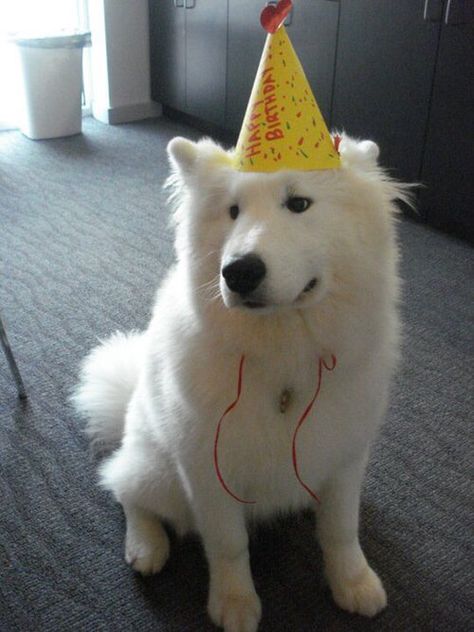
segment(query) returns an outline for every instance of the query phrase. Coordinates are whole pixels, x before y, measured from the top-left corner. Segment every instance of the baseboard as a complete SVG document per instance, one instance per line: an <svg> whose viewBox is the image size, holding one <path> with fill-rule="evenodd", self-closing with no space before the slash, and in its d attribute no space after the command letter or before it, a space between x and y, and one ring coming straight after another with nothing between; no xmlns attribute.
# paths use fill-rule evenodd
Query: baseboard
<svg viewBox="0 0 474 632"><path fill-rule="evenodd" d="M161 116L162 112L162 106L154 101L150 101L145 103L141 103L115 107L102 107L98 104L92 102L92 111L94 118L104 123L113 125L141 120Z"/></svg>

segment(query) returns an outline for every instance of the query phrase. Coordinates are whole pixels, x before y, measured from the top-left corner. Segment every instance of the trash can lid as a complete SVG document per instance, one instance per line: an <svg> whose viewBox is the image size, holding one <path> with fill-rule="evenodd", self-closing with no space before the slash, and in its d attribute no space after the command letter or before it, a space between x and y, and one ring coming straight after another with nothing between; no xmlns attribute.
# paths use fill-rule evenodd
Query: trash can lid
<svg viewBox="0 0 474 632"><path fill-rule="evenodd" d="M14 42L16 45L20 46L38 48L48 48L52 49L61 48L82 48L91 44L91 35L90 31L85 33L76 33L64 35L45 36L37 37L26 37L18 36L12 37L10 41Z"/></svg>

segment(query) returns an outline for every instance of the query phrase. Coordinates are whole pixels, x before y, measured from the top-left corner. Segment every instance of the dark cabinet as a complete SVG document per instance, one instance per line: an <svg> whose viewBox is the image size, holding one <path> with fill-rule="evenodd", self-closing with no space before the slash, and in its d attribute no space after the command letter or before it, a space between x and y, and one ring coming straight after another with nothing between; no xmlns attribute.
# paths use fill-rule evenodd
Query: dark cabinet
<svg viewBox="0 0 474 632"><path fill-rule="evenodd" d="M324 116L329 121L337 36L338 14L338 3L325 0L307 0L303 2L295 2L291 13L286 22L287 31ZM266 35L260 24L259 16L264 3L253 0L229 0L226 127L239 132L262 52Z"/></svg>
<svg viewBox="0 0 474 632"><path fill-rule="evenodd" d="M219 125L225 125L227 24L227 0L150 0L150 48L152 75L152 97L163 104Z"/></svg>
<svg viewBox="0 0 474 632"><path fill-rule="evenodd" d="M434 79L428 130L423 159L421 181L425 186L420 192L420 206L430 224L462 234L474 241L474 2L452 2L446 5L441 33L438 58Z"/></svg>
<svg viewBox="0 0 474 632"><path fill-rule="evenodd" d="M263 6L254 0L229 0L228 52L227 61L227 74L226 127L231 130L238 132L242 123L263 48L266 35L260 24L259 16Z"/></svg>
<svg viewBox="0 0 474 632"><path fill-rule="evenodd" d="M154 100L179 110L184 110L186 106L185 84L186 76L186 41L184 0L181 1L181 6L177 6L180 0L150 0L149 6L150 18L150 55L151 77L151 93Z"/></svg>
<svg viewBox="0 0 474 632"><path fill-rule="evenodd" d="M341 0L338 45L331 126L345 128L353 135L373 139L380 144L382 162L397 177L405 181L421 183L417 208L422 217L433 224L474 240L474 1L464 0Z"/></svg>
<svg viewBox="0 0 474 632"><path fill-rule="evenodd" d="M225 124L226 78L227 20L227 0L187 0L192 7L186 11L186 111L195 116L221 126Z"/></svg>
<svg viewBox="0 0 474 632"><path fill-rule="evenodd" d="M381 162L391 169L395 176L410 182L418 181L424 146L440 28L440 20L435 21L436 16L441 17L442 0L431 0L431 14L425 14L425 0L341 0L338 45L331 124L333 128L345 129L353 136L375 140L381 147Z"/></svg>

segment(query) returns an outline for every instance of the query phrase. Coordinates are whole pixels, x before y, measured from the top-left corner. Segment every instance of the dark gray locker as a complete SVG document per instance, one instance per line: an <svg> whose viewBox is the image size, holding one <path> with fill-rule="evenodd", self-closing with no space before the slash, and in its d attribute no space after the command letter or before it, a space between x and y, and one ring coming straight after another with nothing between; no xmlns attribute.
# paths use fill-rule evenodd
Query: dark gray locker
<svg viewBox="0 0 474 632"><path fill-rule="evenodd" d="M375 140L380 146L382 164L393 169L394 175L407 181L417 181L420 177L422 156L428 120L429 105L435 66L443 2L438 0L340 0L340 19L334 91L332 126L342 129L355 136Z"/></svg>
<svg viewBox="0 0 474 632"><path fill-rule="evenodd" d="M237 132L240 130L265 41L266 34L260 24L259 18L263 4L254 0L229 0L228 56L227 62L226 113L226 127Z"/></svg>
<svg viewBox="0 0 474 632"><path fill-rule="evenodd" d="M227 29L227 0L185 0L187 8L185 12L186 16L186 112L200 118L218 125L224 125L225 117L226 63Z"/></svg>
<svg viewBox="0 0 474 632"><path fill-rule="evenodd" d="M443 23L434 83L430 118L421 179L426 188L420 191L420 204L429 223L474 239L474 3L454 0L445 7L448 12Z"/></svg>
<svg viewBox="0 0 474 632"><path fill-rule="evenodd" d="M227 0L150 0L150 49L152 98L163 104L216 124L223 125L225 116L226 39L227 35Z"/></svg>
<svg viewBox="0 0 474 632"><path fill-rule="evenodd" d="M183 110L185 106L185 89L186 69L185 58L186 52L185 17L184 0L150 0L149 6L150 16L150 52L151 74L151 93L154 100L179 110Z"/></svg>

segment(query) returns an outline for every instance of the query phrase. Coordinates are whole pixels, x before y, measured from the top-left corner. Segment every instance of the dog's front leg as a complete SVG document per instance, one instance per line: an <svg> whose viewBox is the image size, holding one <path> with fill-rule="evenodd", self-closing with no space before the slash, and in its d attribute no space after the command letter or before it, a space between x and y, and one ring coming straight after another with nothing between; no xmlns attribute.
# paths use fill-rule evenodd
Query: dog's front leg
<svg viewBox="0 0 474 632"><path fill-rule="evenodd" d="M249 560L248 535L245 522L244 507L231 499L210 499L207 491L206 498L196 502L197 510L195 514L198 529L201 535L209 564L210 580L208 611L211 618L216 625L223 627L226 632L253 632L257 630L261 615L261 605L252 580Z"/></svg>
<svg viewBox="0 0 474 632"><path fill-rule="evenodd" d="M360 546L358 534L359 508L361 486L365 468L366 460L365 456L352 464L346 466L331 477L321 491L321 506L318 511L317 522L318 535L323 552L326 573L334 599L339 606L346 610L367 616L373 616L386 606L386 595L380 579L370 567Z"/></svg>

